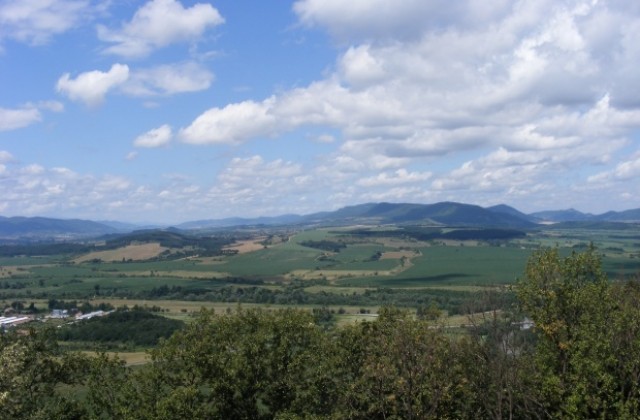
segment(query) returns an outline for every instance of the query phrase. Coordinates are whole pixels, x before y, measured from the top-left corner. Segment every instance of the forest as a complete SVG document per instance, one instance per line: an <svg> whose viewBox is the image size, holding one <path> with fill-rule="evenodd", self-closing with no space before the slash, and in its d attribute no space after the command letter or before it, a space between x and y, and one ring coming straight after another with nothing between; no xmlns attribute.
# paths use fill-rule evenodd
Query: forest
<svg viewBox="0 0 640 420"><path fill-rule="evenodd" d="M53 329L32 329L29 334L5 333L0 336L0 410L7 418L112 419L293 419L590 418L638 418L640 412L640 285L637 280L610 281L602 270L600 256L592 249L562 257L556 248L534 252L514 289L518 300L504 310L487 312L471 317L465 330L449 330L434 317L419 317L396 307L382 307L375 320L339 326L318 322L318 314L298 309L244 309L222 314L206 311L151 350L149 362L136 368L127 367L121 359L105 354L94 356L63 349ZM485 294L485 300L500 299L499 292Z"/></svg>

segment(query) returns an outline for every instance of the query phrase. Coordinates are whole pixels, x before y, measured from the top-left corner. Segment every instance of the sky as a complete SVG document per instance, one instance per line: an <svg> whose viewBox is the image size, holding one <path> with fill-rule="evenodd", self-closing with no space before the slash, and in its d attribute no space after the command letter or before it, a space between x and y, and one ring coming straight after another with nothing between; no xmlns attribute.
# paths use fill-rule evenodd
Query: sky
<svg viewBox="0 0 640 420"><path fill-rule="evenodd" d="M114 220L137 223L178 223L192 220L313 213L366 202L430 203L452 201L488 206L505 203L525 212L572 208L596 214L640 207L640 2L625 0L299 0L295 1L205 0L0 0L0 215Z"/></svg>

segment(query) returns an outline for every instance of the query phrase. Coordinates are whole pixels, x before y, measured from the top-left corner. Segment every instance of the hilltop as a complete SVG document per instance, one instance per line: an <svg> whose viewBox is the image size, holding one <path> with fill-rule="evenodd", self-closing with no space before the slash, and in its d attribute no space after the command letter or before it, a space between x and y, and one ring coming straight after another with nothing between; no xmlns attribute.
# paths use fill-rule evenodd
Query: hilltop
<svg viewBox="0 0 640 420"><path fill-rule="evenodd" d="M640 222L640 209L633 209L621 212L610 211L599 215L583 213L574 209L544 211L526 214L510 206L504 204L488 207L456 202L443 202L431 204L374 202L348 206L332 211L319 212L306 215L289 214L269 217L243 218L216 218L185 222L174 226L174 232L212 230L231 227L306 226L341 226L358 224L367 225L391 224L398 225L413 224L439 226L481 227L516 229L533 229L541 223L588 223L592 224L615 222L619 223ZM0 217L0 240L6 243L24 241L30 242L42 240L71 241L140 230L138 226L129 223L117 222L102 222L74 219L60 219L40 217ZM165 229L170 226L159 226L156 228Z"/></svg>

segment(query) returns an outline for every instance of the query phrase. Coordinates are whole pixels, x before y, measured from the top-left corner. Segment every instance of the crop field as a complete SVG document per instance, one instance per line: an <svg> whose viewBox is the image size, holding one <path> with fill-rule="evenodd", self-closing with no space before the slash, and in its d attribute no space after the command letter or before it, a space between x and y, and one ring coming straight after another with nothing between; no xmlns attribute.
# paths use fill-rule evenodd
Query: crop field
<svg viewBox="0 0 640 420"><path fill-rule="evenodd" d="M585 250L592 242L602 256L603 267L612 280L640 274L640 233L637 227L624 230L559 229L551 227L529 232L526 237L499 241L463 240L420 240L398 235L394 228L372 228L362 235L363 227L308 230L278 235L261 233L231 243L224 249L239 249L238 253L213 256L170 257L182 251L176 247L159 258L160 252L169 250L156 243L127 245L105 253L94 252L81 255L60 255L40 257L0 257L0 298L41 299L46 298L69 299L167 299L193 301L197 306L207 302L245 302L279 304L335 303L371 306L387 300L379 291L411 289L416 296L393 299L409 299L415 305L437 299L444 304L465 295L514 283L523 273L527 260L534 251L542 247L558 247L562 254Z"/></svg>
<svg viewBox="0 0 640 420"><path fill-rule="evenodd" d="M75 263L81 263L93 260L99 260L107 262L111 262L125 260L132 260L136 261L141 260L147 260L155 257L170 249L161 246L157 243L148 243L146 244L133 244L114 250L94 252L82 256L74 260Z"/></svg>

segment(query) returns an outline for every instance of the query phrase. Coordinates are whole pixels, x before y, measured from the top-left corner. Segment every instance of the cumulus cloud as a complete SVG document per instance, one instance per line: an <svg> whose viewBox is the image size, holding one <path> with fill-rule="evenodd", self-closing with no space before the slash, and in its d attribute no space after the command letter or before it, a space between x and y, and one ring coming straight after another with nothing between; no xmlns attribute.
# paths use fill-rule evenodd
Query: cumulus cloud
<svg viewBox="0 0 640 420"><path fill-rule="evenodd" d="M410 183L422 182L428 180L433 174L429 172L410 172L403 168L392 173L382 172L375 176L362 178L357 181L357 185L367 187L377 187L392 186Z"/></svg>
<svg viewBox="0 0 640 420"><path fill-rule="evenodd" d="M320 143L332 143L336 141L336 139L333 135L327 134L322 134L315 137L314 136L314 140Z"/></svg>
<svg viewBox="0 0 640 420"><path fill-rule="evenodd" d="M353 182L361 188L372 188L376 181L390 185L404 178L396 170L433 166L434 170L419 169L416 173L431 174L430 185L415 197L446 199L468 193L470 198L520 196L526 192L542 197L555 185L559 190L575 188L600 166L610 164L632 140L640 124L640 109L634 87L640 85L640 73L635 70L640 59L640 9L628 2L556 1L522 2L503 0L496 4L469 0L457 2L404 0L396 2L373 1L299 0L293 6L301 25L325 29L344 46L327 76L306 86L281 91L263 100L245 101L207 110L179 132L183 141L195 144L237 143L271 137L312 125L336 133L340 140L332 157L348 163L342 168L337 161L320 163L315 172L342 182ZM335 197L358 197L344 185L341 191L333 191ZM374 174L356 178L354 168ZM458 168L443 162L453 156ZM484 191L488 196L474 195L476 191Z"/></svg>
<svg viewBox="0 0 640 420"><path fill-rule="evenodd" d="M66 32L72 28L85 23L104 7L104 5L96 4L89 0L21 0L19 1L4 1L0 3L0 42L4 38L9 38L32 45L40 45L48 43L53 36Z"/></svg>
<svg viewBox="0 0 640 420"><path fill-rule="evenodd" d="M260 103L249 101L229 105L222 108L213 108L200 115L192 124L180 131L180 136L186 143L197 144L238 143L259 136L267 136L272 135L279 131L278 121L271 111L273 101L268 99Z"/></svg>
<svg viewBox="0 0 640 420"><path fill-rule="evenodd" d="M180 93L200 91L208 89L213 81L214 77L213 73L200 64L192 61L183 63L162 65L155 67L131 71L129 80L122 86L122 90L129 95L141 96L170 95Z"/></svg>
<svg viewBox="0 0 640 420"><path fill-rule="evenodd" d="M124 209L136 204L141 210L155 206L169 213L179 201L187 209L222 209L218 203L241 203L261 214L309 208L314 202L322 208L373 200L453 200L492 204L503 201L543 208L557 196L573 206L580 202L580 188L596 189L625 184L611 193L637 204L637 155L629 154L640 127L640 71L640 8L636 2L576 0L502 1L465 1L299 0L293 6L301 26L327 31L339 47L335 61L319 80L291 88L280 88L274 95L210 107L175 131L166 125L143 134L134 141L136 147L156 147L177 138L192 145L239 144L295 132L290 138L323 143L310 146L323 151L323 156L313 156L315 167L303 167L301 163L258 156L231 159L224 168L211 173L212 185L195 185L187 179L173 179L158 187L119 183L123 195L116 198L103 191L93 191ZM111 45L104 52L138 58L175 42L195 42L210 29L223 22L217 11L207 4L184 5L173 0L148 1L123 26L98 29L101 39ZM128 70L126 78L123 72L90 72L60 80L58 90L70 98L92 104L114 91L154 99L159 96L209 89L214 75L200 63L188 62ZM83 75L93 75L99 90L80 83ZM49 192L63 191L64 182L51 183ZM13 163L2 170L11 172Z"/></svg>
<svg viewBox="0 0 640 420"><path fill-rule="evenodd" d="M106 72L95 70L79 74L74 80L69 73L63 74L59 79L56 85L57 91L69 97L71 100L84 102L87 106L96 106L101 104L109 91L120 86L128 80L129 76L129 66L116 63Z"/></svg>
<svg viewBox="0 0 640 420"><path fill-rule="evenodd" d="M78 173L65 167L54 167L50 168L37 164L28 164L23 166L18 164L6 169L7 175L3 181L3 201L5 205L5 211L15 215L34 216L51 214L60 217L74 217L91 218L91 215L104 214L104 209L108 207L108 203L117 201L128 195L133 186L130 181L125 178L107 175L99 176ZM134 205L140 205L137 201Z"/></svg>
<svg viewBox="0 0 640 420"><path fill-rule="evenodd" d="M371 47L368 45L361 45L361 46L349 48L345 54L341 58L339 64L340 71L345 81L351 86L357 87L362 86L368 86L373 84L382 82L387 76L382 62L378 60L369 51Z"/></svg>
<svg viewBox="0 0 640 420"><path fill-rule="evenodd" d="M64 110L64 105L57 101L38 101L40 102L33 103L29 102L18 108L12 109L0 108L0 131L7 131L25 127L42 120L42 111L61 112Z"/></svg>
<svg viewBox="0 0 640 420"><path fill-rule="evenodd" d="M258 155L245 158L233 158L218 175L215 184L205 195L211 200L224 202L233 205L242 205L246 208L253 208L256 214L276 214L289 213L309 191L312 180L304 171L300 164L280 159L269 161Z"/></svg>
<svg viewBox="0 0 640 420"><path fill-rule="evenodd" d="M151 0L138 9L132 19L117 29L110 29L103 25L98 25L98 36L100 40L115 45L105 48L105 53L126 57L139 57L146 56L154 50L174 43L198 40L204 33L208 29L224 23L224 19L215 7L205 3L197 3L190 7L185 8L178 0Z"/></svg>
<svg viewBox="0 0 640 420"><path fill-rule="evenodd" d="M317 26L325 28L340 42L419 37L426 30L443 30L459 22L463 22L468 25L481 23L500 16L508 11L509 2L505 1L492 2L490 6L474 0L464 0L453 2L445 0L424 1L420 0L405 0L390 2L383 0L354 0L347 2L336 0L302 0L294 3L293 9L302 24L313 27Z"/></svg>
<svg viewBox="0 0 640 420"><path fill-rule="evenodd" d="M10 162L14 160L14 158L12 154L6 151L2 150L0 150L0 163L6 163Z"/></svg>
<svg viewBox="0 0 640 420"><path fill-rule="evenodd" d="M591 176L588 178L588 182L594 184L604 184L616 181L624 181L640 179L640 152L637 152L629 158L620 162L612 169L608 171L604 171Z"/></svg>
<svg viewBox="0 0 640 420"><path fill-rule="evenodd" d="M169 143L173 136L172 130L170 126L165 124L157 128L151 130L137 137L134 141L134 146L139 147L150 148L154 148L163 146Z"/></svg>
<svg viewBox="0 0 640 420"><path fill-rule="evenodd" d="M0 131L7 131L25 127L41 120L41 114L38 109L34 108L10 109L0 108Z"/></svg>

